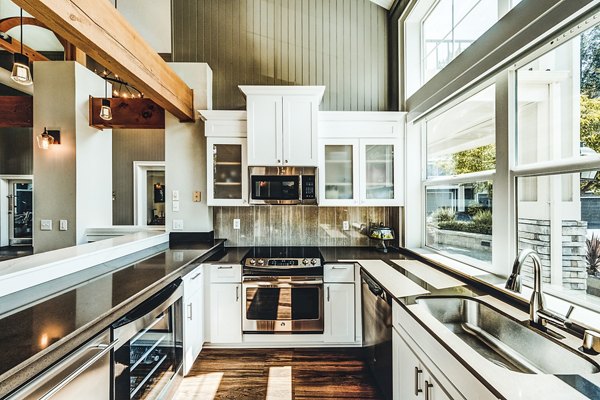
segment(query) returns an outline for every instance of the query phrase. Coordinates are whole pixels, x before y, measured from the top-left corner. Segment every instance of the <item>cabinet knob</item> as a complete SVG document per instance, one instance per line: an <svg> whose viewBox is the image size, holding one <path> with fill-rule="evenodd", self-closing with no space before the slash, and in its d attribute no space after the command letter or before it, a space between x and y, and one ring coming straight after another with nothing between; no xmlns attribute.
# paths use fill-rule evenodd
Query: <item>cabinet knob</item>
<svg viewBox="0 0 600 400"><path fill-rule="evenodd" d="M286 165L288 162L288 160L285 160Z"/></svg>
<svg viewBox="0 0 600 400"><path fill-rule="evenodd" d="M280 164L281 162L280 158L279 160L278 158L277 163Z"/></svg>

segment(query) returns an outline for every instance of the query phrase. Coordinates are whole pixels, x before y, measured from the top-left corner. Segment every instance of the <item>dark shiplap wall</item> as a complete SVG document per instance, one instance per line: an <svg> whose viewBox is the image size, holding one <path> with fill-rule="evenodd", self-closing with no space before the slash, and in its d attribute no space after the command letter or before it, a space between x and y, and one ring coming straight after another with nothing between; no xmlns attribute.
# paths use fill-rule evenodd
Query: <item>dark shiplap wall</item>
<svg viewBox="0 0 600 400"><path fill-rule="evenodd" d="M133 161L165 161L165 133L163 129L155 130L129 129L113 129L112 137L113 145L113 190L116 196L113 202L113 225L133 225L134 221L133 209Z"/></svg>
<svg viewBox="0 0 600 400"><path fill-rule="evenodd" d="M388 111L388 22L386 10L367 0L173 0L173 60L177 62L207 62L213 70L213 103L215 109L244 109L246 104L237 86L241 84L254 85L325 85L326 89L321 110Z"/></svg>
<svg viewBox="0 0 600 400"><path fill-rule="evenodd" d="M0 174L9 175L29 175L33 174L33 137L32 128L0 128Z"/></svg>

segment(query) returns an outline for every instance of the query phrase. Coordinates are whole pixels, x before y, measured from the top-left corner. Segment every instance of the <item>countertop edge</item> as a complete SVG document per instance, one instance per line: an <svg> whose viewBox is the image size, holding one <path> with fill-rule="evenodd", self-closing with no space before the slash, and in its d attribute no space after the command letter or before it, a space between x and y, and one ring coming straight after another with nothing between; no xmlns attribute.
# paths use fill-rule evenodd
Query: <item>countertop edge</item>
<svg viewBox="0 0 600 400"><path fill-rule="evenodd" d="M202 254L183 265L178 269L147 287L87 324L74 331L51 346L9 370L0 376L0 398L9 394L13 391L60 361L66 356L108 328L115 321L159 291L165 286L178 278L183 277L224 246L225 239L216 239L214 246L206 250Z"/></svg>

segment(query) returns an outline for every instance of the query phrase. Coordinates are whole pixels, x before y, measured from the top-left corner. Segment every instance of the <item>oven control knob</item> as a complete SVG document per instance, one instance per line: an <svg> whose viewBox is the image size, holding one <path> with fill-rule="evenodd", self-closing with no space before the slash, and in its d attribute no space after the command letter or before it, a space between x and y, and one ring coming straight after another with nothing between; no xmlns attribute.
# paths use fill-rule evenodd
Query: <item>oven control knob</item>
<svg viewBox="0 0 600 400"><path fill-rule="evenodd" d="M317 263L317 259L313 258L312 260L311 258L311 263L312 265L316 265Z"/></svg>
<svg viewBox="0 0 600 400"><path fill-rule="evenodd" d="M256 264L256 260L253 258L252 257L249 261L249 262L251 265L255 265Z"/></svg>
<svg viewBox="0 0 600 400"><path fill-rule="evenodd" d="M302 261L303 266L304 265L308 265L309 264L309 260L306 258L305 257Z"/></svg>
<svg viewBox="0 0 600 400"><path fill-rule="evenodd" d="M264 265L264 260L262 259L258 259L257 262L258 265L260 266Z"/></svg>

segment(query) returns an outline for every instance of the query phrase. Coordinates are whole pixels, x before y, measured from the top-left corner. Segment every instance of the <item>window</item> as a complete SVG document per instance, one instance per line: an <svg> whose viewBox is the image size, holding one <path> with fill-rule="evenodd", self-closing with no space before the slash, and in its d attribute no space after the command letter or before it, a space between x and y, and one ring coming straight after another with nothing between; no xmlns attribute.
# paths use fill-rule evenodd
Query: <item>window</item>
<svg viewBox="0 0 600 400"><path fill-rule="evenodd" d="M433 7L423 21L422 35L423 41L423 82L426 82L463 51L497 21L498 0L440 0Z"/></svg>
<svg viewBox="0 0 600 400"><path fill-rule="evenodd" d="M588 303L600 304L600 213L600 94L600 26L595 26L523 66L517 70L517 115L516 160L518 225L517 229L518 249L532 248L540 254L542 262L542 280L546 290L558 292ZM523 283L531 285L532 272L529 266Z"/></svg>
<svg viewBox="0 0 600 400"><path fill-rule="evenodd" d="M464 262L486 269L492 261L492 179L495 167L495 87L493 84L426 122L427 178L425 182L426 225L425 240L426 245Z"/></svg>

